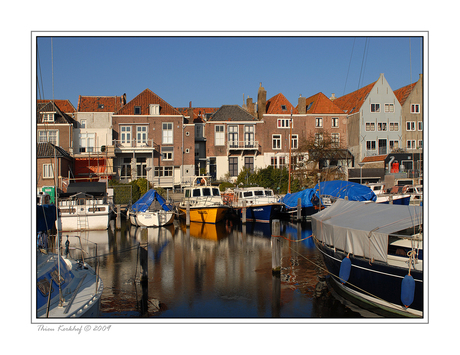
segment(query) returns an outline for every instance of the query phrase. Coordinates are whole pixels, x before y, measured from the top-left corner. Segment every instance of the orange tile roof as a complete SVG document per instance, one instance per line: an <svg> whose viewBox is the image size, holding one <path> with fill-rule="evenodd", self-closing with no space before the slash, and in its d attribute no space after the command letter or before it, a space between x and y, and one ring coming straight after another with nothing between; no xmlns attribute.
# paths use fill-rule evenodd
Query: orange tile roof
<svg viewBox="0 0 460 355"><path fill-rule="evenodd" d="M372 162L385 161L385 158L388 156L386 155L375 155L377 156L372 156L364 157L362 161L364 163Z"/></svg>
<svg viewBox="0 0 460 355"><path fill-rule="evenodd" d="M320 92L306 99L307 114L342 114L345 112L335 104L335 101L332 101L321 92ZM298 110L298 106L296 109Z"/></svg>
<svg viewBox="0 0 460 355"><path fill-rule="evenodd" d="M377 81L372 83L353 92L338 98L333 101L336 105L348 114L350 114L358 112L365 100Z"/></svg>
<svg viewBox="0 0 460 355"><path fill-rule="evenodd" d="M406 100L410 94L416 84L417 83L413 83L408 85L394 91L394 93L399 102L400 102L401 106L403 106Z"/></svg>
<svg viewBox="0 0 460 355"><path fill-rule="evenodd" d="M67 113L73 113L76 111L74 107L70 101L68 100L55 100L54 101L56 105L62 112ZM37 99L37 103L47 103L54 100L38 100Z"/></svg>
<svg viewBox="0 0 460 355"><path fill-rule="evenodd" d="M181 115L181 113L176 109L157 95L147 88L121 108L116 114L121 115L134 115L134 107L139 106L141 109L141 115L149 115L149 104L160 104L160 115Z"/></svg>
<svg viewBox="0 0 460 355"><path fill-rule="evenodd" d="M80 94L78 104L78 112L116 112L123 107L124 101L122 96L81 96Z"/></svg>
<svg viewBox="0 0 460 355"><path fill-rule="evenodd" d="M217 111L220 108L200 107L194 107L193 109L192 107L194 118L194 122L197 123L202 122L206 118L206 114L211 114ZM189 115L189 107L179 107L181 108L176 108L182 115L187 116Z"/></svg>
<svg viewBox="0 0 460 355"><path fill-rule="evenodd" d="M290 114L291 112L291 108L293 114L297 113L297 109L288 101L282 93L280 93L267 100L266 105L266 113L269 114ZM284 105L284 110L283 108Z"/></svg>

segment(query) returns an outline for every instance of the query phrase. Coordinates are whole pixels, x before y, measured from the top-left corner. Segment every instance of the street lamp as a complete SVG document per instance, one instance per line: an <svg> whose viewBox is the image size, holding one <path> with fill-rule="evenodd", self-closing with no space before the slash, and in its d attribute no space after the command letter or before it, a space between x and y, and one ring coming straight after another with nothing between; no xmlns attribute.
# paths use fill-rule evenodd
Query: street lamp
<svg viewBox="0 0 460 355"><path fill-rule="evenodd" d="M362 168L364 165L364 163L360 162L362 163L358 163L358 164L360 167L360 184L362 184Z"/></svg>

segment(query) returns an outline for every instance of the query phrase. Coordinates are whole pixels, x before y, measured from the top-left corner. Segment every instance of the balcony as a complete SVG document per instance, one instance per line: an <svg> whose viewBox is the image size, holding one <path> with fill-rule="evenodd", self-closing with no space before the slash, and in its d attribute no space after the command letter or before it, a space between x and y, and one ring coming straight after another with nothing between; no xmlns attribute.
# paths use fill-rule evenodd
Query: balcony
<svg viewBox="0 0 460 355"><path fill-rule="evenodd" d="M115 146L115 150L119 152L150 152L158 149L158 144L154 143L153 139L148 139L140 141L136 140L113 140L113 145Z"/></svg>
<svg viewBox="0 0 460 355"><path fill-rule="evenodd" d="M258 141L229 141L228 140L227 145L228 150L257 150L259 149L259 145Z"/></svg>

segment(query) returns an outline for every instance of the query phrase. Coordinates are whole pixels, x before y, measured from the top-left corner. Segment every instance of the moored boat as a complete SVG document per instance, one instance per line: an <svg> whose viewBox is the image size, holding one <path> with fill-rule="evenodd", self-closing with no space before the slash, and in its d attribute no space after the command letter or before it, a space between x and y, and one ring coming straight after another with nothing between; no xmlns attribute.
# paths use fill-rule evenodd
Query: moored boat
<svg viewBox="0 0 460 355"><path fill-rule="evenodd" d="M373 312L393 317L423 317L424 306L423 275L423 209L419 206L406 206L338 200L330 207L312 216L312 229L316 247L321 253L330 275L330 282L337 291L362 307L371 309Z"/></svg>
<svg viewBox="0 0 460 355"><path fill-rule="evenodd" d="M168 204L162 196L155 190L151 189L144 194L139 200L134 203L128 211L131 224L143 227L159 227L171 224L174 221L175 213L172 205Z"/></svg>
<svg viewBox="0 0 460 355"><path fill-rule="evenodd" d="M184 189L184 197L179 205L179 209L181 218L186 218L187 210L187 205L188 205L190 221L192 222L211 223L216 223L224 219L230 207L224 204L218 187L215 187L208 185L208 177L200 176L194 180L193 185Z"/></svg>

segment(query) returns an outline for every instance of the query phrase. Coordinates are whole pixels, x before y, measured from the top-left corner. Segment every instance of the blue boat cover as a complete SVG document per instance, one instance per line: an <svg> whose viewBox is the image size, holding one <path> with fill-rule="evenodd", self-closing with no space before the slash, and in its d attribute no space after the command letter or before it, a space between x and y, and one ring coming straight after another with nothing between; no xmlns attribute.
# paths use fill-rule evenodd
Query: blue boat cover
<svg viewBox="0 0 460 355"><path fill-rule="evenodd" d="M302 191L290 194L289 193L285 195L281 201L282 202L284 203L287 208L296 208L297 206L297 202L300 197L301 201L301 206L302 208L314 206L311 200L314 194L315 194L315 190L313 188L309 188Z"/></svg>
<svg viewBox="0 0 460 355"><path fill-rule="evenodd" d="M47 204L45 205L37 205L36 214L36 220L37 232L42 231L46 231L52 229L56 220L56 206L52 204Z"/></svg>
<svg viewBox="0 0 460 355"><path fill-rule="evenodd" d="M334 181L325 181L318 184L314 187L317 196L322 195L329 195L333 197L338 198L345 199L347 196L349 201L376 201L377 198L374 192L367 186L356 183L345 181L339 180ZM318 193L319 188L321 190L319 194Z"/></svg>
<svg viewBox="0 0 460 355"><path fill-rule="evenodd" d="M172 210L172 206L168 205L163 197L159 194L154 189L150 189L152 190L147 191L139 200L132 205L131 210L135 212L143 212L147 211L147 210L155 199L159 202L164 211L170 211Z"/></svg>

